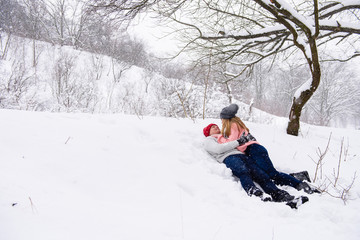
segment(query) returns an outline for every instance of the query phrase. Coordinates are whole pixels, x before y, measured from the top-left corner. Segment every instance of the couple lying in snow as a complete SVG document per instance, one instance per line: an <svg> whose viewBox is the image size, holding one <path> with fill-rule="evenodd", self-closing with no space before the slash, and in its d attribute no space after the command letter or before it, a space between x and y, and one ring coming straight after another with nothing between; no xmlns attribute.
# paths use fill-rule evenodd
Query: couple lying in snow
<svg viewBox="0 0 360 240"><path fill-rule="evenodd" d="M238 110L238 105L233 104L222 109L220 116L222 123L222 130L215 124L210 124L202 130L206 138L203 145L206 151L219 162L224 164L232 170L233 175L239 178L242 186L249 196L255 195L265 201L286 202L290 207L295 208L304 202L308 201L308 197L303 196L296 198L284 190L278 188L276 185L287 185L295 188L300 191L302 190L309 194L319 191L303 181L304 178L296 178L297 174L288 174L277 171L274 167L265 148L256 141L255 137L250 134L249 130L236 114ZM307 172L303 172L302 176L309 181ZM264 197L263 191L272 197ZM254 183L255 181L261 188L257 187Z"/></svg>

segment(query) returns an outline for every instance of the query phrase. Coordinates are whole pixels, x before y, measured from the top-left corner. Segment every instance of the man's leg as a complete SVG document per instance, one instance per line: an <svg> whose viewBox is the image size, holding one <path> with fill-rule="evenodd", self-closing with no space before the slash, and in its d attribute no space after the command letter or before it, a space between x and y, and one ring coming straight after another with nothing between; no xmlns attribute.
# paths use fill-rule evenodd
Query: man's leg
<svg viewBox="0 0 360 240"><path fill-rule="evenodd" d="M297 180L297 179L290 175L285 173L279 172L275 169L270 159L267 150L261 145L257 144L253 144L249 146L248 146L245 152L251 159L253 159L257 166L261 168L266 174L268 174L271 179L274 180L275 184L282 185L287 185L291 186L295 188L298 186L301 181Z"/></svg>
<svg viewBox="0 0 360 240"><path fill-rule="evenodd" d="M253 195L259 196L260 192L256 193L253 193L254 189L258 189L255 185L251 177L250 172L246 165L243 158L247 158L247 156L243 154L238 154L236 155L232 155L225 158L224 163L227 167L231 169L233 174L240 179L241 184L245 191L250 195L255 194ZM260 188L259 191L261 191Z"/></svg>
<svg viewBox="0 0 360 240"><path fill-rule="evenodd" d="M280 202L285 202L290 201L294 199L294 196L291 195L287 192L276 187L276 186L265 172L254 163L252 161L248 163L247 164L247 165L250 171L252 177L254 181L258 183L262 189L272 197L273 201Z"/></svg>

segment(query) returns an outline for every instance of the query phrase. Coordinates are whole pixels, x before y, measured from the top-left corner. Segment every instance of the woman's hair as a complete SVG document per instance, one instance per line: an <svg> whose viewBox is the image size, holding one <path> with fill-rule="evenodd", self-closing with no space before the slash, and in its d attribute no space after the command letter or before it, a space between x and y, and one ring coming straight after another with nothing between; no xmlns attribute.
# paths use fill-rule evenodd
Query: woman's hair
<svg viewBox="0 0 360 240"><path fill-rule="evenodd" d="M231 128L231 124L234 123L236 124L240 132L240 128L245 129L248 133L249 131L249 130L246 126L241 120L240 118L235 116L236 117L234 117L230 119L222 119L222 125L221 134L226 137L230 136Z"/></svg>

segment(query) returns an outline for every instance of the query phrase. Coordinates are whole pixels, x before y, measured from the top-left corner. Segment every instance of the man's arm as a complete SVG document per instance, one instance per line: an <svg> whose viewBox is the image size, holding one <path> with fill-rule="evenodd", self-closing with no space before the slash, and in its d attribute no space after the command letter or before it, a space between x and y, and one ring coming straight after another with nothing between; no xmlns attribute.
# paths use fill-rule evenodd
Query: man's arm
<svg viewBox="0 0 360 240"><path fill-rule="evenodd" d="M204 142L204 146L205 150L211 153L220 154L231 150L234 149L239 146L239 142L235 140L236 141L233 141L221 144L218 143L216 138L209 136L211 137L207 137Z"/></svg>

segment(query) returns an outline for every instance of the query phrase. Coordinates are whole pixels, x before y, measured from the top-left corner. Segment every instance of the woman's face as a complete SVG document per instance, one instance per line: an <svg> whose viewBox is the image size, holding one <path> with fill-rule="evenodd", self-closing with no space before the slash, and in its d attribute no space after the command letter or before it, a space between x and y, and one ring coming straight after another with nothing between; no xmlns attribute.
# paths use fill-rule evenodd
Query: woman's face
<svg viewBox="0 0 360 240"><path fill-rule="evenodd" d="M220 134L221 133L219 127L216 125L212 125L214 126L211 126L209 134L210 134L210 136L214 134Z"/></svg>

